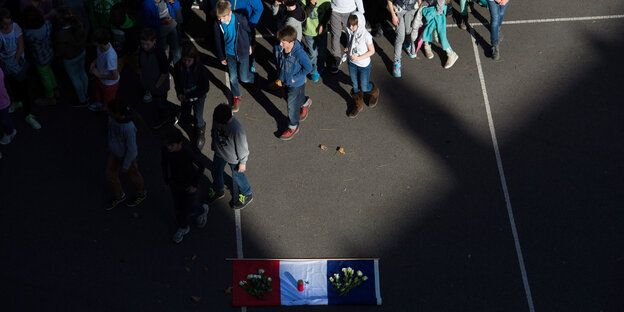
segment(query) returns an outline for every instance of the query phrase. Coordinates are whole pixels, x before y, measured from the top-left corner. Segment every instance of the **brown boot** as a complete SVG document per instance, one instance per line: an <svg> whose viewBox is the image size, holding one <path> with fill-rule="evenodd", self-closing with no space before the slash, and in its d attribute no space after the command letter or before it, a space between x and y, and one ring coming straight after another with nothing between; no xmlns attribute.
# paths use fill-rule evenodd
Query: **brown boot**
<svg viewBox="0 0 624 312"><path fill-rule="evenodd" d="M357 117L358 113L363 110L363 102L364 104L363 97L363 92L360 92L356 93L352 93L352 97L354 102L354 106L350 112L348 113L348 117L353 118Z"/></svg>
<svg viewBox="0 0 624 312"><path fill-rule="evenodd" d="M373 87L371 91L365 93L369 97L368 102L368 106L372 108L376 106L378 101L380 91L379 90L374 83L372 83Z"/></svg>

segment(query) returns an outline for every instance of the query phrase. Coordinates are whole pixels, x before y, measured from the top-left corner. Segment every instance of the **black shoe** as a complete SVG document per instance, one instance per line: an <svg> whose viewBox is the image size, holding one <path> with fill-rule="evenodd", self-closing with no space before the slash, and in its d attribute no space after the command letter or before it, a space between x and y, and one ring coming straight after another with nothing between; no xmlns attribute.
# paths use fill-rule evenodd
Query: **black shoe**
<svg viewBox="0 0 624 312"><path fill-rule="evenodd" d="M215 201L224 197L225 195L225 194L224 190L216 191L212 188L210 188L209 191L207 201L209 203L211 203Z"/></svg>
<svg viewBox="0 0 624 312"><path fill-rule="evenodd" d="M244 195L240 194L238 200L235 201L231 203L232 208L236 210L242 209L246 207L247 205L253 201L253 199L252 194L246 195Z"/></svg>

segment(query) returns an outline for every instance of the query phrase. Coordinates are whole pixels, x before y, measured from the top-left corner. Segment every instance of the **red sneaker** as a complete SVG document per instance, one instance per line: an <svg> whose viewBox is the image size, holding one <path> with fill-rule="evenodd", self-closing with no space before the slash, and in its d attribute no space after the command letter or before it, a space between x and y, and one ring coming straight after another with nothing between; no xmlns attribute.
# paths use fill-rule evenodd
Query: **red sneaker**
<svg viewBox="0 0 624 312"><path fill-rule="evenodd" d="M282 134L279 138L282 140L288 140L292 139L293 136L299 132L299 127L295 128L297 129L293 129L289 128L285 131Z"/></svg>
<svg viewBox="0 0 624 312"><path fill-rule="evenodd" d="M309 108L312 103L312 102L311 98L308 97L305 103L300 109L300 121L304 121L308 116L308 114Z"/></svg>
<svg viewBox="0 0 624 312"><path fill-rule="evenodd" d="M239 105L242 100L240 97L234 97L233 100L232 108L232 112L238 112L239 110Z"/></svg>

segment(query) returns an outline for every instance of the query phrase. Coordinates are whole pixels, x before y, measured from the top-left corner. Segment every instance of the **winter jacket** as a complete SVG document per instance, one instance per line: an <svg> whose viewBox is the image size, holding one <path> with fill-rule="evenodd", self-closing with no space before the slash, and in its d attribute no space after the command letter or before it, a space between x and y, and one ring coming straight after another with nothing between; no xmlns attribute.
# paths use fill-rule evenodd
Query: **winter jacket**
<svg viewBox="0 0 624 312"><path fill-rule="evenodd" d="M109 116L108 125L108 147L114 156L122 161L122 168L127 170L133 160L137 157L138 153L136 138L137 129L133 121L134 115L132 111L127 111L125 119L118 121Z"/></svg>
<svg viewBox="0 0 624 312"><path fill-rule="evenodd" d="M290 11L287 10L286 6L282 4L278 5L273 4L272 7L273 12L273 16L277 19L276 22L278 29L280 29L286 26L291 26L296 29L297 35L297 40L302 41L302 25L306 18L306 14L301 2L297 1L294 10Z"/></svg>
<svg viewBox="0 0 624 312"><path fill-rule="evenodd" d="M245 59L249 57L250 38L251 30L248 22L247 17L237 12L232 12L235 17L234 19L236 36L235 41L234 48L237 59ZM216 52L218 58L221 62L226 59L225 51L224 32L220 21L216 19L214 26L214 33Z"/></svg>
<svg viewBox="0 0 624 312"><path fill-rule="evenodd" d="M141 85L147 90L156 95L160 95L167 94L167 92L170 88L169 75L169 63L166 54L160 46L156 45L149 51L141 50L139 56L139 65L141 73ZM162 74L168 75L167 76L159 88L156 88L156 83Z"/></svg>
<svg viewBox="0 0 624 312"><path fill-rule="evenodd" d="M255 27L259 20L264 9L264 5L263 5L261 0L229 0L232 6L232 11L236 11L242 13L247 17L251 27Z"/></svg>
<svg viewBox="0 0 624 312"><path fill-rule="evenodd" d="M196 98L200 98L206 95L209 90L209 81L207 69L205 68L203 64L198 64L196 71L194 63L189 69L184 65L182 59L175 64L173 73L176 95L184 95L189 99Z"/></svg>
<svg viewBox="0 0 624 312"><path fill-rule="evenodd" d="M154 0L143 0L142 10L142 14L144 25L152 28L158 33L159 28L162 24L157 6L154 2ZM174 3L170 3L166 0L160 0L166 2L171 18L176 19L175 12L180 9L180 4L178 0L174 1Z"/></svg>
<svg viewBox="0 0 624 312"><path fill-rule="evenodd" d="M275 48L276 60L279 78L285 86L294 87L298 87L306 83L306 75L310 73L312 69L312 65L309 58L303 48L303 47L299 41L295 41L292 49L290 53L286 54L281 46L277 45Z"/></svg>
<svg viewBox="0 0 624 312"><path fill-rule="evenodd" d="M169 152L165 146L161 152L161 164L163 176L166 185L177 187L186 188L190 186L197 187L203 174L205 167L202 160L201 154L193 149L193 148L187 141L183 141L181 150L174 152Z"/></svg>

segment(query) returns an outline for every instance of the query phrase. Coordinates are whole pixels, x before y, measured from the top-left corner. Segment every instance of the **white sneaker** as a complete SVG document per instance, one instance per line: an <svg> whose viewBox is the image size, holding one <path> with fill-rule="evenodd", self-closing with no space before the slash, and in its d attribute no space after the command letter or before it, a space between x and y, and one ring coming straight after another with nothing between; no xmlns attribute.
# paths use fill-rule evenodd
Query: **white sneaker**
<svg viewBox="0 0 624 312"><path fill-rule="evenodd" d="M209 208L208 204L203 203L205 204L202 205L203 213L198 216L196 220L196 224L198 228L203 228L206 226L207 220L207 214L209 210Z"/></svg>
<svg viewBox="0 0 624 312"><path fill-rule="evenodd" d="M37 130L41 129L41 125L35 118L32 114L27 115L25 118L26 123L30 125L33 129Z"/></svg>
<svg viewBox="0 0 624 312"><path fill-rule="evenodd" d="M424 52L425 56L429 59L433 59L434 55L432 51L431 44L426 44L428 45L423 45Z"/></svg>
<svg viewBox="0 0 624 312"><path fill-rule="evenodd" d="M5 145L11 143L17 132L16 129L13 129L13 132L10 134L4 134L0 140L0 144Z"/></svg>
<svg viewBox="0 0 624 312"><path fill-rule="evenodd" d="M104 107L102 103L100 102L94 102L88 106L88 109L95 112L99 112L104 111Z"/></svg>
<svg viewBox="0 0 624 312"><path fill-rule="evenodd" d="M186 228L179 228L174 235L173 238L174 243L180 243L183 239L185 235L189 233L190 229L191 228L187 226Z"/></svg>
<svg viewBox="0 0 624 312"><path fill-rule="evenodd" d="M152 102L152 96L150 92L148 91L146 91L145 96L144 94L143 101L144 103L148 103Z"/></svg>
<svg viewBox="0 0 624 312"><path fill-rule="evenodd" d="M446 69L448 69L452 67L458 59L459 57L456 52L451 53L453 54L448 55L448 58L446 63L444 67Z"/></svg>

